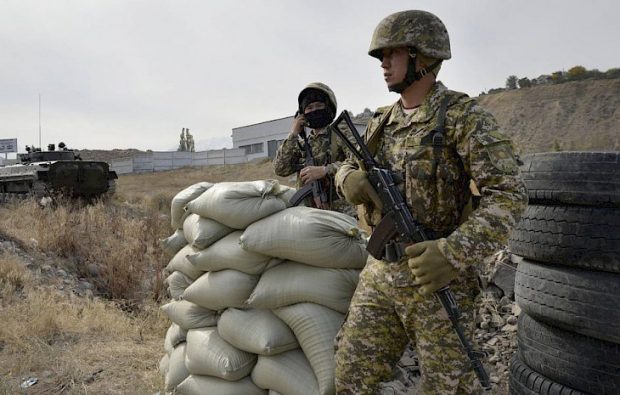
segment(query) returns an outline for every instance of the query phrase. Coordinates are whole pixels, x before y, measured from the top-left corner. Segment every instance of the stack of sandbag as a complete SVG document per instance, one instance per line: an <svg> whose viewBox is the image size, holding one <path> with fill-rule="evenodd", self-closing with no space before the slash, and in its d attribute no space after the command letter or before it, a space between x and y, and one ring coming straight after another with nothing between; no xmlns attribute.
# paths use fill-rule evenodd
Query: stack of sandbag
<svg viewBox="0 0 620 395"><path fill-rule="evenodd" d="M360 269L364 267L367 257L365 238L358 228L355 219L344 214L304 207L292 207L274 214L250 225L240 238L242 247L248 251L287 260L265 271L247 301L247 305L254 308L269 309L292 330L301 348L274 355L259 354L256 366L252 372L252 379L259 386L285 395L308 394L334 394L334 339L342 323L358 281Z"/></svg>
<svg viewBox="0 0 620 395"><path fill-rule="evenodd" d="M181 192L172 204L186 209L174 218L182 218L180 232L187 243L179 248L167 267L169 274L166 281L172 301L162 307L173 323L165 337L166 353L159 366L166 379L166 391L178 394L333 394L333 341L347 310L360 270L366 262L365 239L357 228L355 219L342 214L301 207L287 208L288 199L295 191L274 181L256 181L243 183L221 183L209 186L196 196L189 191L193 186Z"/></svg>
<svg viewBox="0 0 620 395"><path fill-rule="evenodd" d="M160 364L160 370L165 377L165 391L179 393L179 385L185 381L186 392L190 393L197 383L207 384L212 393L261 393L265 392L253 384L248 376L256 357L232 348L217 336L217 322L223 310L232 306L242 306L258 280L257 274L261 273L270 261L279 262L263 255L244 251L240 248L238 240L244 228L249 224L265 216L284 209L290 193L290 188L281 186L275 181L259 181L248 183L227 183L213 184L205 182L192 185L177 194L171 203L171 220L174 233L162 242L162 247L173 256L166 268L168 275L165 281L172 301L161 307L172 322L164 340L165 355Z"/></svg>

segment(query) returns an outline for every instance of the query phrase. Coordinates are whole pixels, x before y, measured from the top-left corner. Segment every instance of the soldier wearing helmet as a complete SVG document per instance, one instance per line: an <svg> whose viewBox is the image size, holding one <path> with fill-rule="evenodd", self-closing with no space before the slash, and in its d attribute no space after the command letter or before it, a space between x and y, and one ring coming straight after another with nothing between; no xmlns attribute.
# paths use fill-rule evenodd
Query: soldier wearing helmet
<svg viewBox="0 0 620 395"><path fill-rule="evenodd" d="M308 198L305 205L326 209L331 209L345 213L352 216L356 216L355 208L337 195L333 178L342 160L346 158L344 150L336 137L332 135L330 123L334 120L337 109L337 101L334 93L327 85L316 81L307 85L298 95L298 110L293 121L289 135L278 148L273 164L275 172L278 176L285 177L297 172L297 187L301 188L304 184L320 179L328 195L327 205L315 199ZM308 138L317 166L305 166L305 153L302 147L303 142L299 135L305 126L311 129Z"/></svg>
<svg viewBox="0 0 620 395"><path fill-rule="evenodd" d="M480 389L467 357L435 292L449 284L462 313L461 323L469 334L473 333L476 297L479 293L477 274L484 258L499 250L527 204L527 196L510 140L501 132L494 118L465 94L449 90L436 78L443 61L451 58L449 38L444 24L433 14L423 11L403 11L387 16L376 26L368 54L380 60L384 79L389 90L399 94L399 100L376 111L368 126L365 139L378 164L393 172L412 216L424 227L429 240L408 246L396 235L387 246L383 260L369 258L351 302L348 317L337 336L336 367L336 388L338 394L376 394L380 382L389 380L392 369L409 341L415 346L422 372L419 394L476 394ZM355 161L346 160L335 175L338 192L350 202L364 207L366 221L375 226L385 213L375 204L377 196L364 171ZM480 191L476 200L472 191Z"/></svg>

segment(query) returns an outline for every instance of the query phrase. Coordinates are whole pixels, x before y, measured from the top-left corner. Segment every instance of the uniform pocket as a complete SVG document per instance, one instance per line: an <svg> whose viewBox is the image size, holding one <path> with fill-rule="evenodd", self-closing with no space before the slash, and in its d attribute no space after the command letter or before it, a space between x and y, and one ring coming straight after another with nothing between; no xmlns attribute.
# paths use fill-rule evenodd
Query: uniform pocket
<svg viewBox="0 0 620 395"><path fill-rule="evenodd" d="M513 175L517 174L519 170L517 162L513 152L513 148L511 142L500 135L490 133L475 136L478 141L484 148L489 158L490 163L503 174Z"/></svg>
<svg viewBox="0 0 620 395"><path fill-rule="evenodd" d="M412 211L413 216L426 227L432 227L433 220L436 216L435 209L435 203L437 199L436 176L433 171L432 160L416 160L406 164L405 169L405 189L406 199Z"/></svg>
<svg viewBox="0 0 620 395"><path fill-rule="evenodd" d="M458 167L443 157L434 169L432 160L417 160L406 165L406 197L415 218L423 224L426 228L438 231L452 229L457 226L460 218L460 201L462 197L462 176Z"/></svg>

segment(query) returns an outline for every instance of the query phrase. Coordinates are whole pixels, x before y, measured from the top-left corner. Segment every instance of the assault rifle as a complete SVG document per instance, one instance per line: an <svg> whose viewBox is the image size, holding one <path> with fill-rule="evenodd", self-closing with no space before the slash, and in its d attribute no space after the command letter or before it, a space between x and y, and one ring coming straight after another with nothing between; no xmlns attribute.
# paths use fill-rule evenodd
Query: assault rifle
<svg viewBox="0 0 620 395"><path fill-rule="evenodd" d="M305 185L300 189L290 198L289 203L293 206L298 206L301 202L312 194L315 204L319 208L328 204L329 199L321 180L313 180L313 181ZM313 155L311 147L307 136L304 129L299 134L304 141L303 148L305 155L305 165L300 167L298 171L307 166L317 166L316 161Z"/></svg>
<svg viewBox="0 0 620 395"><path fill-rule="evenodd" d="M379 167L362 138L357 131L345 109L333 123L333 130L344 143L364 166L371 184L378 194L383 204L383 210L386 214L374 230L367 245L367 250L375 259L383 259L387 251L392 251L388 259L394 261L405 255L405 249L406 245L428 240L427 230L413 217L396 184L392 172L386 169ZM454 296L449 287L445 286L436 292L468 357L472 368L475 372L484 390L490 390L491 386L489 378L480 359L484 355L473 350L469 341L465 335L459 320L461 314ZM355 139L359 149L342 133L338 126L343 120ZM394 240L398 235L403 242L398 243Z"/></svg>

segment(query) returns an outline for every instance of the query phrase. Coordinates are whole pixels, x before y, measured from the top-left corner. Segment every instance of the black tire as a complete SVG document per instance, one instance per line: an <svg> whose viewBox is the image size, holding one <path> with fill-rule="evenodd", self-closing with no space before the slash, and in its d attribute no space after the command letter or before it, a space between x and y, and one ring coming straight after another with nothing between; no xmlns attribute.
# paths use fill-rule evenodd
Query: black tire
<svg viewBox="0 0 620 395"><path fill-rule="evenodd" d="M512 358L510 365L509 387L511 395L587 395L582 392L571 389L561 384L555 382L531 369L520 360L516 354Z"/></svg>
<svg viewBox="0 0 620 395"><path fill-rule="evenodd" d="M557 328L537 321L526 314L522 313L519 318L517 336L519 357L527 366L554 381L587 393L600 395L620 393L620 345L592 338Z"/></svg>
<svg viewBox="0 0 620 395"><path fill-rule="evenodd" d="M523 157L524 164L521 168L524 180L527 186L530 202L538 204L563 204L614 207L620 207L620 152L547 152L528 155Z"/></svg>
<svg viewBox="0 0 620 395"><path fill-rule="evenodd" d="M572 206L550 206L532 205L527 207L520 221L516 226L510 237L509 245L512 252L523 257L542 262L553 263L576 267L620 273L620 208L603 208Z"/></svg>
<svg viewBox="0 0 620 395"><path fill-rule="evenodd" d="M515 279L515 295L517 303L525 313L539 321L561 328L599 339L620 344L620 274L590 271L558 266L548 266L525 260L518 264Z"/></svg>

